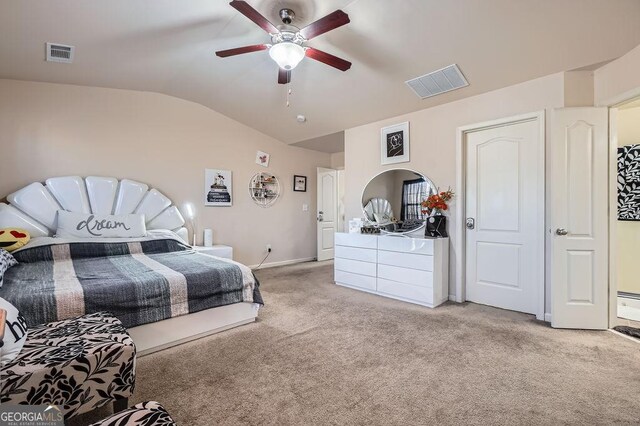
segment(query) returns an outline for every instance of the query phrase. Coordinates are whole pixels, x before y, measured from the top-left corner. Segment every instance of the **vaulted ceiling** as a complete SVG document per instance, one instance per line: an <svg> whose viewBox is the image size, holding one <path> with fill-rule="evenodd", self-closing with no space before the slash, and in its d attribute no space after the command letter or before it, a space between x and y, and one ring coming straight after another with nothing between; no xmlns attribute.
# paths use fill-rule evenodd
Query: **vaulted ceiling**
<svg viewBox="0 0 640 426"><path fill-rule="evenodd" d="M306 58L293 72L291 106L285 107L287 86L277 85L277 67L265 51L224 59L215 56L214 51L240 46L269 42L268 34L221 0L120 0L98 1L74 0L3 0L0 5L0 78L41 81L159 92L198 102L289 144L333 134L354 126L470 96L556 72L571 70L619 57L640 43L640 1L634 0L322 0L247 0L252 6L278 25L278 11L285 6L296 11L295 25L301 27L339 8L348 13L352 23L310 41L309 45L352 61L352 69L344 73ZM408 89L403 81L457 62L471 86L423 101ZM44 62L45 41L77 46L73 65ZM308 117L305 124L296 123L298 113ZM322 138L310 144L322 147Z"/></svg>

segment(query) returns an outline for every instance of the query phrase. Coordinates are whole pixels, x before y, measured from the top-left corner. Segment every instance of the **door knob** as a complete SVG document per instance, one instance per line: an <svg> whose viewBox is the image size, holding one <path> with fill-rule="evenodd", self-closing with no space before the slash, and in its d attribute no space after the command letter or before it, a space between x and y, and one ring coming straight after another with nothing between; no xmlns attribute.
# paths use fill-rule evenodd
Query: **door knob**
<svg viewBox="0 0 640 426"><path fill-rule="evenodd" d="M317 218L318 222L322 222L323 220L323 211L319 211Z"/></svg>
<svg viewBox="0 0 640 426"><path fill-rule="evenodd" d="M562 228L557 228L555 232L557 236L565 236L569 233L568 232L566 229Z"/></svg>
<svg viewBox="0 0 640 426"><path fill-rule="evenodd" d="M475 228L475 222L474 218L467 218L466 221L466 228L472 230Z"/></svg>

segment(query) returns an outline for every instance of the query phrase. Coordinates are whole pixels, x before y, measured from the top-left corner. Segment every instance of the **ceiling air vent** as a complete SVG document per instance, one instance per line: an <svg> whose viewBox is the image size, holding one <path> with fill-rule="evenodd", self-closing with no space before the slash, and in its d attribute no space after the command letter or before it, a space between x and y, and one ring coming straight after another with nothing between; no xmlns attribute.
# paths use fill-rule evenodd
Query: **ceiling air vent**
<svg viewBox="0 0 640 426"><path fill-rule="evenodd" d="M453 64L444 68L416 78L406 81L407 85L422 99L430 97L457 89L470 85L469 84L457 65Z"/></svg>
<svg viewBox="0 0 640 426"><path fill-rule="evenodd" d="M75 47L56 43L46 43L46 61L53 62L72 63L74 58L74 53Z"/></svg>

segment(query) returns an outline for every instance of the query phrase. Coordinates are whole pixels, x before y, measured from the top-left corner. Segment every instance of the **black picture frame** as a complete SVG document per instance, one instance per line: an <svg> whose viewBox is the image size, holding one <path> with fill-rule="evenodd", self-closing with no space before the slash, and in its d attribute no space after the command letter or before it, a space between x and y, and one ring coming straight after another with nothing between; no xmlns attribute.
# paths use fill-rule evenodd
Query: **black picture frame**
<svg viewBox="0 0 640 426"><path fill-rule="evenodd" d="M298 175L294 175L293 180L293 191L298 192L306 192L307 190L307 178L306 176Z"/></svg>

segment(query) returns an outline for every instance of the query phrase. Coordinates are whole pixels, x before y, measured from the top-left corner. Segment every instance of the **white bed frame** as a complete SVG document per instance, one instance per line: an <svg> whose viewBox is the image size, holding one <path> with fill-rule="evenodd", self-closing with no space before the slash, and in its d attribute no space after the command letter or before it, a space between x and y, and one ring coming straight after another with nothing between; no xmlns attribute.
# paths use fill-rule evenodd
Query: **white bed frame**
<svg viewBox="0 0 640 426"><path fill-rule="evenodd" d="M48 178L44 184L35 182L7 196L8 203L0 203L0 228L25 228L33 237L52 236L57 227L57 210L64 210L81 213L110 214L123 214L138 213L145 214L147 229L165 229L172 230L187 243L188 235L184 219L177 207L172 204L171 200L156 189L149 189L148 185L131 180L92 176L84 178L77 176ZM144 355L235 327L255 321L258 313L259 305L251 303L237 303L131 328L129 332L134 340L139 355Z"/></svg>
<svg viewBox="0 0 640 426"><path fill-rule="evenodd" d="M172 318L131 328L128 331L135 343L138 356L142 356L197 339L236 327L254 322L258 313L259 305L252 303L235 303L235 304L209 309L186 315Z"/></svg>

